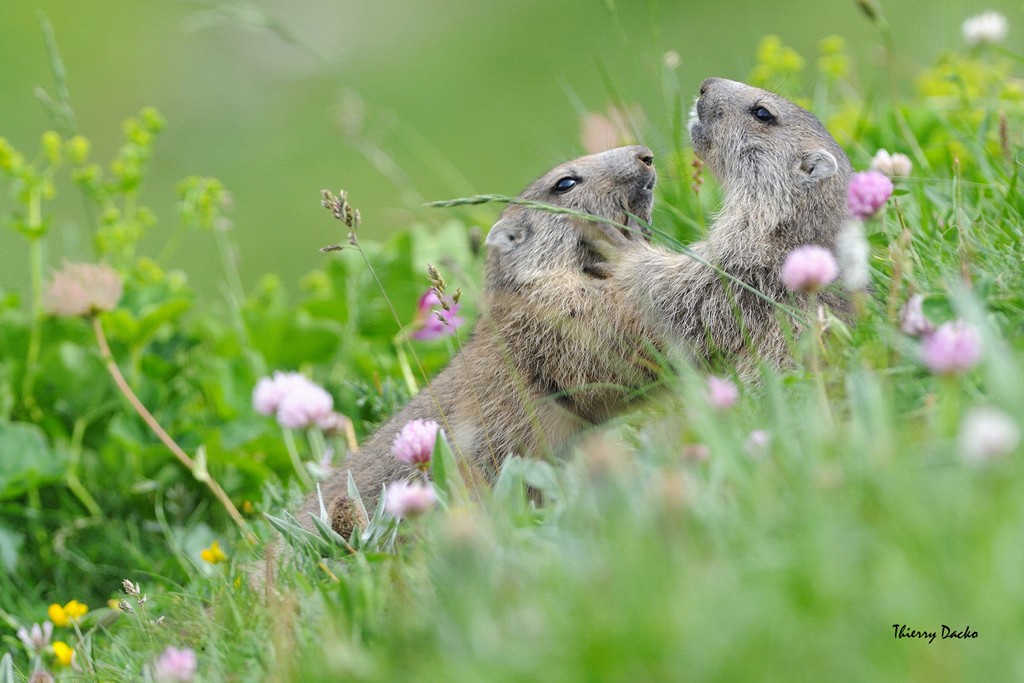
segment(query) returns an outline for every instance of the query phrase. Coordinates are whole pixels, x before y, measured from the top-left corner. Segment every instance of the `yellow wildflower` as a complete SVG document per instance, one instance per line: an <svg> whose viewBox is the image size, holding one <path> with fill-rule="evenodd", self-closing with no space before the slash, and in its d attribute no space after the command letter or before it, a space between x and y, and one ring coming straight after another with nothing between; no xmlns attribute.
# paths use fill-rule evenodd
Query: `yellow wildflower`
<svg viewBox="0 0 1024 683"><path fill-rule="evenodd" d="M55 641L52 646L54 653L59 663L64 666L70 666L74 655L74 650L64 642L60 641Z"/></svg>
<svg viewBox="0 0 1024 683"><path fill-rule="evenodd" d="M70 624L77 621L88 612L88 608L85 604L81 603L76 600L71 600L62 607L58 604L51 604L48 609L48 615L50 620L58 627L66 627Z"/></svg>
<svg viewBox="0 0 1024 683"><path fill-rule="evenodd" d="M211 544L210 547L201 551L200 556L202 560L212 565L225 561L228 558L221 548L218 541L214 540Z"/></svg>

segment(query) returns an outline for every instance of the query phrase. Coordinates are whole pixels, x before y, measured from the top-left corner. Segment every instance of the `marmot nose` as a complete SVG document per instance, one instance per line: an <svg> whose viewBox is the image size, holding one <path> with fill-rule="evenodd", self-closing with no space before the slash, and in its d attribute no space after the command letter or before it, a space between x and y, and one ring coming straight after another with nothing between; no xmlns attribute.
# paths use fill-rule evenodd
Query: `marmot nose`
<svg viewBox="0 0 1024 683"><path fill-rule="evenodd" d="M702 98L714 83L720 79L713 77L704 80L701 84L699 89L699 93Z"/></svg>
<svg viewBox="0 0 1024 683"><path fill-rule="evenodd" d="M653 165L653 154L649 152L645 153L638 154L638 159L645 165L649 167Z"/></svg>

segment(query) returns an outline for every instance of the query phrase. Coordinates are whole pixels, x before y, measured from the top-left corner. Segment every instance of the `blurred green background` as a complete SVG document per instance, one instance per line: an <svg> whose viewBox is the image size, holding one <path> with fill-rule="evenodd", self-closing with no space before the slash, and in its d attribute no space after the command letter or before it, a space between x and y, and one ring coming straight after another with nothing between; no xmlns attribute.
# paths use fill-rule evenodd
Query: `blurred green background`
<svg viewBox="0 0 1024 683"><path fill-rule="evenodd" d="M443 210L419 208L422 201L486 192L513 194L554 163L581 153L581 114L605 111L616 97L641 105L653 130L671 131L664 84L674 78L688 94L709 74L744 80L761 36L774 33L810 59L826 34L845 36L857 63L880 65L879 39L854 0L691 2L591 0L521 0L500 3L440 0L202 2L117 0L66 1L4 0L0 17L0 134L30 157L39 150L39 135L53 124L33 92L36 86L55 89L38 19L42 10L52 23L64 61L79 132L93 140L92 161L107 163L120 143L120 121L153 104L167 119L141 198L161 219L143 241L143 251L169 267L185 269L198 289L215 294L223 277L212 234L191 231L168 252L176 222L174 186L188 174L219 177L235 197L231 213L245 287L251 287L262 273L276 272L289 286L326 259L317 249L344 236L319 205L320 188L346 189L363 215L362 239L378 239L413 222L444 220ZM991 8L1019 18L1020 1L956 0L924 3L883 2L905 74L961 43L960 25L965 17ZM83 205L65 174L58 186L61 217L49 242L48 264L92 257ZM24 291L28 281L27 246L19 235L0 229L0 288ZM668 72L661 56L670 49L680 54L679 68ZM486 207L473 216L484 228L499 209ZM860 73L864 83L878 82L879 74ZM655 137L647 141L656 151L668 145ZM7 211L9 197L2 193L0 213Z"/></svg>

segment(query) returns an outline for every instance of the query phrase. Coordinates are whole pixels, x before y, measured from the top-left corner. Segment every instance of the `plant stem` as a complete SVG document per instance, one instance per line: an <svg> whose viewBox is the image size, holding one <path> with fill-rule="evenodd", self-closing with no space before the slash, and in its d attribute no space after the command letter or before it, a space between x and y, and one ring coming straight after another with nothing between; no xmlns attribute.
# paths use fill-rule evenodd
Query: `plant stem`
<svg viewBox="0 0 1024 683"><path fill-rule="evenodd" d="M216 480L206 471L201 471L194 461L167 433L155 418L142 403L122 375L111 352L98 316L92 316L93 329L105 364L115 383L138 414L160 440L172 453L193 475L196 479L206 484L244 534L250 541L257 542L257 537L248 528L239 511Z"/></svg>
<svg viewBox="0 0 1024 683"><path fill-rule="evenodd" d="M405 351L402 340L396 337L394 341L399 365L403 378L406 383L410 396L415 396L419 389L414 376ZM400 332L400 336L404 336L404 332Z"/></svg>
<svg viewBox="0 0 1024 683"><path fill-rule="evenodd" d="M70 460L66 477L66 485L89 512L92 517L102 517L102 509L81 482L78 473L81 460L82 442L85 430L88 425L88 419L81 417L75 421L72 432L70 448Z"/></svg>
<svg viewBox="0 0 1024 683"><path fill-rule="evenodd" d="M248 338L248 333L242 313L242 309L245 301L245 295L236 259L232 251L232 247L225 229L215 226L213 230L227 283L229 303L232 315L237 330L244 340Z"/></svg>
<svg viewBox="0 0 1024 683"><path fill-rule="evenodd" d="M287 428L283 430L285 444L290 460L297 475L304 487L308 488L312 488L313 482L304 465L298 451L293 432L292 430Z"/></svg>
<svg viewBox="0 0 1024 683"><path fill-rule="evenodd" d="M41 325L43 313L43 251L41 227L41 189L37 186L30 191L27 217L30 248L30 269L31 303L29 341L22 385L22 402L31 415L34 421L40 421L44 415L35 400L32 391L41 344Z"/></svg>

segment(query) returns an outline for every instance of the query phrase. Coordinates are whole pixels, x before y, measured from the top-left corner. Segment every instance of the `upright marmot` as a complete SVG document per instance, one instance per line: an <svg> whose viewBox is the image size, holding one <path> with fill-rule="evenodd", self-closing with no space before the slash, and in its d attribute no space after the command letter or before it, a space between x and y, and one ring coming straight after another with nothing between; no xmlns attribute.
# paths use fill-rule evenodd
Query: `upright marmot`
<svg viewBox="0 0 1024 683"><path fill-rule="evenodd" d="M816 244L833 250L847 214L846 196L852 168L844 152L815 116L777 94L732 81L714 78L703 81L690 128L694 151L723 185L724 203L705 240L690 247L702 258L774 300L788 303L793 295L784 286L779 271L788 252L803 244ZM612 261L613 279L661 330L661 338L680 346L697 362L721 358L736 366L742 376L752 376L761 362L778 367L789 361L790 351L776 307L689 256L654 247L638 237L595 223L585 226L595 248ZM841 294L825 290L816 300L846 318L851 305ZM806 295L795 295L798 306L807 304Z"/></svg>
<svg viewBox="0 0 1024 683"><path fill-rule="evenodd" d="M610 309L606 263L583 241L582 218L511 204L487 235L488 256L482 313L472 335L448 366L398 413L377 430L361 450L351 455L346 465L320 485L336 531L347 537L361 516L346 495L349 471L366 502L377 501L383 484L411 477L416 470L392 456L391 445L399 430L412 419L433 419L442 426L457 458L491 481L507 455L556 453L574 434L622 409L631 394L629 388L648 384L653 378L649 349L636 341L654 338L656 329L640 316ZM630 213L649 222L656 176L650 149L633 145L563 163L536 180L518 196L522 199L551 204L637 227ZM310 493L296 517L310 527L309 515L320 510L316 494Z"/></svg>

